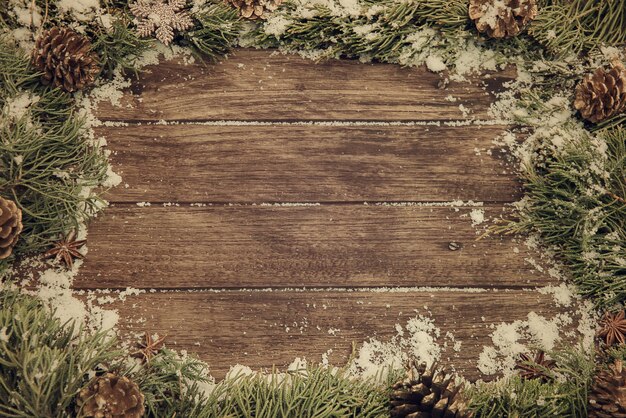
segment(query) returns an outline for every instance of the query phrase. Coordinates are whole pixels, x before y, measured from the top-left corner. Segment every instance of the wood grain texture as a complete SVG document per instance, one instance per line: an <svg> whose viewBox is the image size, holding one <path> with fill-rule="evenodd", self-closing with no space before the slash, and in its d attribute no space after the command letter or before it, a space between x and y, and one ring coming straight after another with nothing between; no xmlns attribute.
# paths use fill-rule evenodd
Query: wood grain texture
<svg viewBox="0 0 626 418"><path fill-rule="evenodd" d="M255 120L260 121L321 120L393 121L406 120L454 120L472 117L485 119L492 99L485 86L493 88L512 78L514 72L510 70L482 77L486 82L481 84L476 76L472 83L452 82L444 89L439 88L441 77L422 68L404 68L396 65L367 64L346 60L330 60L320 64L292 55L286 55L266 50L239 49L219 64L211 65L197 63L186 66L175 62L163 62L156 66L148 67L134 83L121 101L122 107L116 107L107 102L102 102L97 115L104 120L135 120L139 121L172 120ZM460 103L473 111L468 117L459 108Z"/></svg>
<svg viewBox="0 0 626 418"><path fill-rule="evenodd" d="M524 261L525 252L516 253L516 243L501 237L479 240L468 216L470 208L337 205L298 207L263 206L153 207L141 208L134 206L112 207L90 226L88 260L74 284L76 288L124 287L153 288L229 288L303 287L436 286L524 287L548 282L544 275L533 273L531 266ZM501 207L488 208L486 217L501 215ZM454 252L449 249L449 242L459 243L463 248Z"/></svg>
<svg viewBox="0 0 626 418"><path fill-rule="evenodd" d="M433 126L348 127L344 126L258 126L150 125L98 129L97 133L106 137L113 151L112 164L128 186L112 189L106 199L115 202L217 202L224 203L378 201L423 201L440 202L454 200L495 201L510 202L520 198L520 185L504 165L502 156L490 151L493 139L504 132L504 126L437 127Z"/></svg>
<svg viewBox="0 0 626 418"><path fill-rule="evenodd" d="M550 319L564 310L554 306L549 296L530 291L507 291L476 293L450 291L395 293L348 292L295 292L291 291L255 292L229 292L216 293L205 292L186 292L150 293L128 297L126 302L105 306L118 308L122 319L121 328L126 336L147 331L167 336L168 346L193 352L208 363L214 376L221 378L231 365L243 364L255 369L285 366L297 357L305 357L311 361L320 361L323 353L332 350L328 359L335 365L344 365L353 342L360 344L372 338L387 341L396 334L395 324L405 326L408 319L421 315L434 320L434 325L441 330L436 342L443 348L441 358L444 364L452 365L466 377L472 379L479 377L477 366L478 357L484 346L491 346L492 324L526 319L531 311ZM453 348L455 340L462 343L457 352ZM454 335L454 341L445 335L448 331Z"/></svg>

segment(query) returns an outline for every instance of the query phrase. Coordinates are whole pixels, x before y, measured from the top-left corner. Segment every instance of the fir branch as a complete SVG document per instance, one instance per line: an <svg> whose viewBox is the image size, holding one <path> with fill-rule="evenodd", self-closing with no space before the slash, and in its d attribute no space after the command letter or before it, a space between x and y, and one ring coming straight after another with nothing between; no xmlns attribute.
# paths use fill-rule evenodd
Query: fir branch
<svg viewBox="0 0 626 418"><path fill-rule="evenodd" d="M183 34L183 42L191 46L208 59L215 60L224 55L235 45L243 24L236 9L221 2L219 3L209 3L203 6L194 16L198 23L194 29Z"/></svg>
<svg viewBox="0 0 626 418"><path fill-rule="evenodd" d="M4 81L0 88L0 195L15 201L22 210L24 230L16 248L16 253L41 250L92 216L103 204L93 192L86 193L86 188L95 187L104 181L108 165L106 157L98 147L89 141L83 131L83 122L76 114L71 96L58 90L40 86L38 82L39 74L33 71L29 63L29 59L16 48L0 39L0 75ZM18 94L28 94L38 98L22 115L11 115L7 113L11 103Z"/></svg>
<svg viewBox="0 0 626 418"><path fill-rule="evenodd" d="M341 417L382 418L388 416L388 389L368 381L363 381L349 377L344 370L318 366L280 374L275 371L268 375L263 374L241 375L223 381L215 387L207 404L200 417L255 417L260 418L291 417L307 418L318 417Z"/></svg>
<svg viewBox="0 0 626 418"><path fill-rule="evenodd" d="M88 379L87 373L95 369L97 365L110 361L118 354L111 349L115 341L102 332L90 334L73 323L61 323L47 307L40 301L12 290L3 290L0 295L0 332L3 336L0 340L0 415L7 418L48 417L54 418L67 416L75 396Z"/></svg>
<svg viewBox="0 0 626 418"><path fill-rule="evenodd" d="M110 28L105 28L99 25L95 25L88 30L88 34L93 40L93 44L92 49L98 54L102 68L101 74L105 77L112 77L116 69L123 71L132 71L137 72L137 62L142 53L149 49L154 44L152 40L140 39L131 26L131 16L123 12L117 11L112 19Z"/></svg>
<svg viewBox="0 0 626 418"><path fill-rule="evenodd" d="M522 173L526 195L524 202L518 213L520 219L506 226L503 230L516 233L538 233L545 245L555 250L557 256L569 269L573 281L581 294L591 299L599 306L608 306L626 301L626 268L623 263L626 250L626 182L626 128L617 127L599 132L596 137L591 135L580 137L565 145L562 150L557 150L547 144L537 144L539 148L534 159L526 164Z"/></svg>
<svg viewBox="0 0 626 418"><path fill-rule="evenodd" d="M163 349L144 366L138 369L134 367L126 371L139 386L145 398L146 417L200 417L204 416L201 411L206 408L208 399L202 387L209 386L213 383L213 379L209 377L208 368L206 364L192 357L185 356L181 357L174 351Z"/></svg>
<svg viewBox="0 0 626 418"><path fill-rule="evenodd" d="M576 349L572 348L550 353L551 357L558 362L554 372L558 377L553 381L543 383L540 379L526 380L516 375L493 382L475 385L467 393L470 399L469 408L473 413L475 418L489 418L512 417L524 418L545 417L586 417L587 397L595 367L592 356L580 348Z"/></svg>
<svg viewBox="0 0 626 418"><path fill-rule="evenodd" d="M626 0L591 1L585 0L554 0L540 8L539 15L531 24L528 31L534 37L551 52L558 55L574 54L595 49L603 45L613 46L626 44Z"/></svg>

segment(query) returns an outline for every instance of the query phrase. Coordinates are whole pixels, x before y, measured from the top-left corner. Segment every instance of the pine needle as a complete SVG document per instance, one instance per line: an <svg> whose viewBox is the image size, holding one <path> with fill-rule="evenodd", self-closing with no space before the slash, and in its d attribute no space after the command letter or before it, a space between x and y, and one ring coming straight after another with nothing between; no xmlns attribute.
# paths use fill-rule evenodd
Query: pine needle
<svg viewBox="0 0 626 418"><path fill-rule="evenodd" d="M119 354L112 350L114 340L108 338L105 333L89 334L73 323L61 323L40 300L24 295L12 290L3 290L0 294L0 332L3 336L0 340L0 416L8 418L19 418L42 417L58 418L67 416L75 396L88 379L87 373L94 370L98 364L107 362Z"/></svg>

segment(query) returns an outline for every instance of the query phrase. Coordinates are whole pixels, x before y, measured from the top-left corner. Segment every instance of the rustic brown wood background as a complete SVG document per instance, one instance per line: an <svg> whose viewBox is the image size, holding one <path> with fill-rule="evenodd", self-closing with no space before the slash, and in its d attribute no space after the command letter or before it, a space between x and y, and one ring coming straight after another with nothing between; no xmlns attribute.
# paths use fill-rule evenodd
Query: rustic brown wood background
<svg viewBox="0 0 626 418"><path fill-rule="evenodd" d="M218 378L237 362L256 368L286 365L299 355L317 361L331 348L330 360L340 365L350 353L351 344L373 337L385 340L396 333L395 326L418 314L431 316L443 333L437 340L447 346L442 359L472 379L478 376L476 362L483 345L490 345L490 324L525 318L530 310L552 317L556 312L548 297L526 289L551 282L527 263L523 246L509 238L479 239L467 215L473 207L452 208L436 204L456 200L484 202L488 217L499 217L506 204L520 197L519 185L498 152L486 153L504 126L456 123L472 118L487 119L493 91L513 76L511 71L484 76L469 83L452 83L440 89L440 76L423 70L336 60L317 65L300 58L264 51L240 50L216 65L163 63L146 71L124 95L121 108L102 102L97 115L104 121L126 122L130 125L98 128L110 145L114 169L123 175L123 184L109 192L110 208L90 227L88 256L75 289L140 289L146 292L113 305L120 310L124 332L151 331L167 336L168 345L195 353L208 362ZM450 331L463 345L455 352L445 332ZM450 242L460 243L461 250L450 251ZM460 104L472 110L467 116L459 109ZM215 123L226 120L250 124ZM150 202L150 206L139 207L136 202ZM384 291L399 286L403 291ZM443 289L413 289L431 286ZM343 122L338 126L322 122Z"/></svg>

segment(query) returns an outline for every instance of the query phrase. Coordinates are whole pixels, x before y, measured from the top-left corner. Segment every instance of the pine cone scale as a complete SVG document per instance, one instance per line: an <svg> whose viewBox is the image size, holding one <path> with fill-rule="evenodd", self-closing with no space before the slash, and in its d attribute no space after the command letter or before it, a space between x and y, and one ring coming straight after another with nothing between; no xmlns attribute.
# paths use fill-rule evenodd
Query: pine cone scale
<svg viewBox="0 0 626 418"><path fill-rule="evenodd" d="M225 0L225 2L238 9L241 16L247 19L255 20L256 19L264 19L267 12L271 12L277 9L282 4L283 0Z"/></svg>
<svg viewBox="0 0 626 418"><path fill-rule="evenodd" d="M589 397L589 407L588 416L591 418L626 418L626 374L621 361L616 361L609 369L602 371L595 377Z"/></svg>
<svg viewBox="0 0 626 418"><path fill-rule="evenodd" d="M7 258L11 255L14 247L18 240L23 228L22 221L22 212L13 201L0 197L0 260Z"/></svg>

